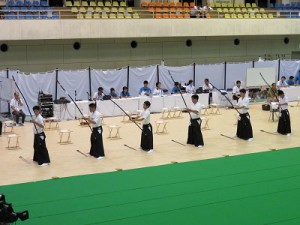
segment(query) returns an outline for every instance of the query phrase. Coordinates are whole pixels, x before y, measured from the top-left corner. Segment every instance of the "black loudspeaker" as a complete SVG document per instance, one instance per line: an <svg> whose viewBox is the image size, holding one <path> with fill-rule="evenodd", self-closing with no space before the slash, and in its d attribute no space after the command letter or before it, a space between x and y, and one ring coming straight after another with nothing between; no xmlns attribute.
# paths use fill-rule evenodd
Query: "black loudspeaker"
<svg viewBox="0 0 300 225"><path fill-rule="evenodd" d="M6 52L8 49L8 45L6 44L1 44L0 49L2 52Z"/></svg>
<svg viewBox="0 0 300 225"><path fill-rule="evenodd" d="M234 45L239 45L240 44L240 40L238 39L234 39Z"/></svg>
<svg viewBox="0 0 300 225"><path fill-rule="evenodd" d="M81 48L81 44L79 42L75 42L73 45L73 47L75 50L79 50Z"/></svg>
<svg viewBox="0 0 300 225"><path fill-rule="evenodd" d="M284 38L284 43L287 44L289 43L289 38L287 37Z"/></svg>
<svg viewBox="0 0 300 225"><path fill-rule="evenodd" d="M187 41L186 39L186 45L187 47L191 47L192 45L192 40L188 39Z"/></svg>
<svg viewBox="0 0 300 225"><path fill-rule="evenodd" d="M131 41L130 46L131 44L131 48L136 48L138 44L137 41Z"/></svg>

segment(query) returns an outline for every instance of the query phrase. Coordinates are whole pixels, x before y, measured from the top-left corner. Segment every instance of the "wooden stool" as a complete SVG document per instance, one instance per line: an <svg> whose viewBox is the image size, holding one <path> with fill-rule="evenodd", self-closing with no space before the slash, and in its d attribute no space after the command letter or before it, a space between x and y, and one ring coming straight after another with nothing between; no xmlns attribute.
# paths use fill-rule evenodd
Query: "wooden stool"
<svg viewBox="0 0 300 225"><path fill-rule="evenodd" d="M14 134L9 135L7 136L8 140L8 147L6 148L11 149L19 148L19 137L21 136ZM10 143L11 145L11 141L12 139L16 139L15 145L11 146Z"/></svg>
<svg viewBox="0 0 300 225"><path fill-rule="evenodd" d="M60 139L59 143L62 144L67 144L71 143L71 137L70 135L72 131L71 131L67 129L63 130L60 130L59 133ZM67 134L67 140L65 141L63 141L63 138L64 134Z"/></svg>
<svg viewBox="0 0 300 225"><path fill-rule="evenodd" d="M165 118L171 117L170 116L170 112L169 108L162 108L162 112L161 110L162 116L161 117L162 119ZM167 116L165 117L165 114L167 114Z"/></svg>
<svg viewBox="0 0 300 225"><path fill-rule="evenodd" d="M167 133L167 124L168 122L162 120L158 120L157 122L156 120L156 132L154 133ZM160 126L162 126L162 130L161 131L159 130Z"/></svg>
<svg viewBox="0 0 300 225"><path fill-rule="evenodd" d="M46 118L45 121L45 127L46 129L50 129L53 127L51 126L53 122L54 124L55 122L55 126L54 129L58 129L59 128L59 124L60 120L55 117L48 117L50 118ZM46 125L48 122L49 124L49 125L47 128Z"/></svg>
<svg viewBox="0 0 300 225"><path fill-rule="evenodd" d="M220 107L220 105L218 104L210 104L211 108L211 110L210 114L221 114L219 109Z"/></svg>
<svg viewBox="0 0 300 225"><path fill-rule="evenodd" d="M129 122L130 121L130 117L129 119L128 115L131 116L131 113L128 111L124 111L128 114L126 116L125 112L123 116L122 122ZM127 118L127 119L126 120L126 118Z"/></svg>
<svg viewBox="0 0 300 225"><path fill-rule="evenodd" d="M121 127L117 125L109 125L108 127L109 131L109 136L107 137L112 139L113 138L120 138L119 130ZM112 132L115 128L116 132L116 133L113 137Z"/></svg>
<svg viewBox="0 0 300 225"><path fill-rule="evenodd" d="M181 117L182 115L182 108L178 107L174 107L173 110L173 117Z"/></svg>
<svg viewBox="0 0 300 225"><path fill-rule="evenodd" d="M3 133L13 133L14 127L16 124L16 122L14 121L3 121ZM12 129L10 131L6 131L7 128L8 130L8 128Z"/></svg>
<svg viewBox="0 0 300 225"><path fill-rule="evenodd" d="M203 105L201 109L201 113L203 115L209 115L208 109L209 111L209 106L205 106ZM202 111L203 109L204 111L203 113Z"/></svg>
<svg viewBox="0 0 300 225"><path fill-rule="evenodd" d="M203 117L201 118L202 122L202 129L209 129L209 124L208 123L210 119L211 118Z"/></svg>

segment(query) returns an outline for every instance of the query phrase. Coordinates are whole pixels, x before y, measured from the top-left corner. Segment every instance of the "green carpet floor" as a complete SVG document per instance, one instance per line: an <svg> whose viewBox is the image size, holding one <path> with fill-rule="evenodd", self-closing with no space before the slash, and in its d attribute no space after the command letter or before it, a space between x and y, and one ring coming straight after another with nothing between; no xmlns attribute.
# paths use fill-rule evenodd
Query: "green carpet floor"
<svg viewBox="0 0 300 225"><path fill-rule="evenodd" d="M0 187L0 192L5 194L8 202L12 202L16 211L29 209L30 219L19 224L46 225L90 225L94 224L117 225L189 225L193 224L214 225L258 225L265 224L288 225L300 225L300 148L289 149L237 156L175 164L131 170L58 179Z"/></svg>

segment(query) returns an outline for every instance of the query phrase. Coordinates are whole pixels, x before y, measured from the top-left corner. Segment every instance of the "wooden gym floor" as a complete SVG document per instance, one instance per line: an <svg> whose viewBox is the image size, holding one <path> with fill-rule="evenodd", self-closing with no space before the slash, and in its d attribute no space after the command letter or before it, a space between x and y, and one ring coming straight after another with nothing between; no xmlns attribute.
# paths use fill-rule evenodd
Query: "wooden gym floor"
<svg viewBox="0 0 300 225"><path fill-rule="evenodd" d="M7 142L9 133L3 133L0 139L0 152L1 156L0 161L0 185L20 183L64 177L113 171L122 169L123 170L167 164L178 162L183 162L258 152L299 146L300 134L299 125L300 127L299 107L296 107L296 103L290 103L289 111L290 111L292 127L292 135L289 137L281 135L275 135L262 132L259 130L264 130L272 132L276 131L277 127L277 119L275 116L275 122L268 120L270 112L261 110L261 103L252 103L249 112L250 113L254 136L253 143L238 139L233 140L220 135L220 133L234 138L236 130L236 115L238 113L234 110L220 109L221 115L210 114L201 116L208 118L209 129L202 129L205 145L203 148L197 148L189 145L185 145L187 137L187 132L189 121L189 117L187 113L183 113L182 117L176 118L164 119L168 122L166 134L154 134L154 152L149 154L139 149L141 131L133 123L122 121L123 117L105 117L103 127L104 131L103 135L106 158L102 160L97 160L92 157L86 157L78 152L88 153L90 146L90 129L86 126L80 126L78 121L68 121L60 122L58 129L45 130L47 136L46 141L51 160L50 166L46 167L40 167L35 163L32 162L33 150L33 128L32 124L28 123L21 127L14 127L14 133L19 135L20 148L12 149L7 149ZM60 129L71 129L71 144L59 144L59 130ZM120 125L120 139L108 139L108 125ZM161 114L151 114L151 121L154 131L156 130L156 125L155 121L160 120ZM123 145L127 145L137 150L129 148ZM184 144L185 146L179 144L174 141ZM19 157L22 156L24 160Z"/></svg>

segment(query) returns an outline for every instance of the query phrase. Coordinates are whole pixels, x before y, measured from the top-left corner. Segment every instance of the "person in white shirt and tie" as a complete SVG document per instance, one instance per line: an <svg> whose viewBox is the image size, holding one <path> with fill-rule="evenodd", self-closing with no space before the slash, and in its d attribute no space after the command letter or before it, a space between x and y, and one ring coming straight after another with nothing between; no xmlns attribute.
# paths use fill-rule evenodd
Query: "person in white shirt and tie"
<svg viewBox="0 0 300 225"><path fill-rule="evenodd" d="M15 92L14 94L14 98L11 100L10 105L12 112L12 113L16 120L16 124L19 125L23 125L25 121L25 114L22 110L23 105L24 105L22 100L18 92ZM20 124L19 121L19 117L22 117L22 121Z"/></svg>
<svg viewBox="0 0 300 225"><path fill-rule="evenodd" d="M280 114L278 123L277 132L283 135L285 135L290 136L291 132L290 113L289 115L288 106L288 98L287 98L282 90L278 90L278 101L279 112Z"/></svg>

